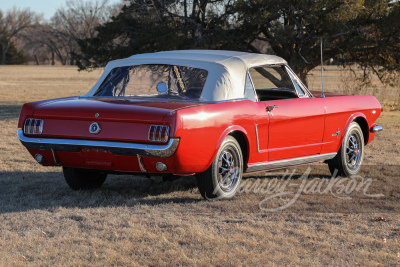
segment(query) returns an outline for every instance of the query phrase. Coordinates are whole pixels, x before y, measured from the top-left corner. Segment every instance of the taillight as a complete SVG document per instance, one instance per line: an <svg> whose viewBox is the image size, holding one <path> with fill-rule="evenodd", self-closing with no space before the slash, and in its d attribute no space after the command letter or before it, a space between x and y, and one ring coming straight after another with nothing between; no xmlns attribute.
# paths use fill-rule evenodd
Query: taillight
<svg viewBox="0 0 400 267"><path fill-rule="evenodd" d="M150 127L148 139L151 141L161 142L165 142L168 141L169 130L169 126L159 125L152 125Z"/></svg>
<svg viewBox="0 0 400 267"><path fill-rule="evenodd" d="M26 119L24 125L24 133L27 134L42 134L44 121L41 119L36 119L28 118L30 119Z"/></svg>

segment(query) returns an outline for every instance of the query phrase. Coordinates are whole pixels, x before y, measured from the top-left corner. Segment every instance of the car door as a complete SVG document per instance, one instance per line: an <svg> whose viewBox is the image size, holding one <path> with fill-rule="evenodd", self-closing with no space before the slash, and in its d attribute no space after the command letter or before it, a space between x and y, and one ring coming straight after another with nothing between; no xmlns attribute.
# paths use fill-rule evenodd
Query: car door
<svg viewBox="0 0 400 267"><path fill-rule="evenodd" d="M251 68L249 71L255 89L260 102L264 104L269 119L268 130L268 157L270 161L313 155L320 153L323 138L325 111L322 99L312 97L299 83L287 67L282 65L270 65Z"/></svg>

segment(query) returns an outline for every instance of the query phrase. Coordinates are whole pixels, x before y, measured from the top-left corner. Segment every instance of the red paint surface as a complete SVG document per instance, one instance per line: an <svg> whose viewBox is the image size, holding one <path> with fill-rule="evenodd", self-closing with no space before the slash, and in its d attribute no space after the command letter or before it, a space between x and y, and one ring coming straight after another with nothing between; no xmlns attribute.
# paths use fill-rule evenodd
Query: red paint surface
<svg viewBox="0 0 400 267"><path fill-rule="evenodd" d="M143 163L149 173L159 173L155 166L158 161L166 163L168 167L167 173L175 173L186 174L202 172L209 167L225 137L234 132L242 133L246 141L244 145L248 152L248 164L258 163L303 156L337 152L349 124L356 118L362 118L366 120L369 129L374 126L381 111L380 103L373 96L331 96L333 97L277 100L264 102L236 101L206 104L194 102L155 102L108 98L79 98L75 97L24 104L18 126L22 128L24 120L29 117L44 119L44 130L42 136L47 137L122 141L127 142L150 143L147 138L150 125L159 124L171 126L170 137L180 137L180 142L176 153L168 159L142 157ZM140 172L137 157L114 155L106 150L97 151L88 149L90 151L70 152L56 152L57 159L61 165L69 167L90 168L128 172ZM50 151L31 150L30 154L42 153L46 159L45 165L54 165ZM98 135L89 134L89 127L92 122L98 122L102 129ZM375 134L369 133L365 142L370 143ZM271 112L267 112L266 106L279 106ZM256 124L258 128L259 152L257 149ZM340 129L339 138L333 135ZM95 119L96 113L101 115ZM377 112L372 115L372 109Z"/></svg>

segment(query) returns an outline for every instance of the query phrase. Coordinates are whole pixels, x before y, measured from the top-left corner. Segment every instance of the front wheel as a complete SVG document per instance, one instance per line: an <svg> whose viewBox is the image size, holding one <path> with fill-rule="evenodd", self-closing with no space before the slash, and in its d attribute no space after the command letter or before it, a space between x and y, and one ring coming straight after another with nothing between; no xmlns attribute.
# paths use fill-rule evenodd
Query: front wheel
<svg viewBox="0 0 400 267"><path fill-rule="evenodd" d="M352 122L349 127L345 136L342 142L342 144L336 156L332 159L327 162L332 176L336 171L339 176L348 177L355 175L360 171L362 165L364 153L364 138L363 133L358 123Z"/></svg>
<svg viewBox="0 0 400 267"><path fill-rule="evenodd" d="M199 190L203 198L210 200L225 199L233 198L239 189L243 173L243 157L241 149L236 139L231 136L227 136L222 143L210 167L204 172L196 175L197 182Z"/></svg>
<svg viewBox="0 0 400 267"><path fill-rule="evenodd" d="M82 169L63 167L63 171L64 177L67 183L71 189L76 190L84 190L100 188L104 182L108 174L95 171L90 171Z"/></svg>

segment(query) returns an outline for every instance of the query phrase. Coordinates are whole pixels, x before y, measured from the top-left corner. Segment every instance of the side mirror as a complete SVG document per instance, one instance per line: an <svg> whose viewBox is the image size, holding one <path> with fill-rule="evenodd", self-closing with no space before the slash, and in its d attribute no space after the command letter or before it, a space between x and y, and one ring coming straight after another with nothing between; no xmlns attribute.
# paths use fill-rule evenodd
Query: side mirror
<svg viewBox="0 0 400 267"><path fill-rule="evenodd" d="M159 82L157 85L157 89L158 93L162 94L166 92L167 92L167 84L164 82Z"/></svg>

